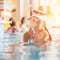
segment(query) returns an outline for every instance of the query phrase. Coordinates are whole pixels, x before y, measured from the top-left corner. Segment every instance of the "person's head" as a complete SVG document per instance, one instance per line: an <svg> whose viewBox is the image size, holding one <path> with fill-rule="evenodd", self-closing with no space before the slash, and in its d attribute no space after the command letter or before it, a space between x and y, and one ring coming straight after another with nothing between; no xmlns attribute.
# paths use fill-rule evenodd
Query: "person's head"
<svg viewBox="0 0 60 60"><path fill-rule="evenodd" d="M13 22L9 25L11 25L11 27L15 26L16 24L17 23Z"/></svg>
<svg viewBox="0 0 60 60"><path fill-rule="evenodd" d="M35 29L36 28L38 28L41 22L41 21L38 17L34 16L30 17L30 26Z"/></svg>
<svg viewBox="0 0 60 60"><path fill-rule="evenodd" d="M26 20L26 17L22 17L21 22L21 24L24 24Z"/></svg>

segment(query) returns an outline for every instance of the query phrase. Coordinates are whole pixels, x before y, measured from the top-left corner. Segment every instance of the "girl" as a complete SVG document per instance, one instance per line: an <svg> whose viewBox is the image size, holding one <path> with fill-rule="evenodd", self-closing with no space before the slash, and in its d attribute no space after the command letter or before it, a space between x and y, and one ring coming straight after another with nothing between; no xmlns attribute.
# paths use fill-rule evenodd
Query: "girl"
<svg viewBox="0 0 60 60"><path fill-rule="evenodd" d="M47 42L51 41L51 36L50 33L48 32L48 29L46 28L46 25L44 23L44 22L39 19L38 17L35 16L30 17L30 23L31 25L30 26L31 26L31 30L32 30L33 34L30 31L26 33L25 32L24 39L26 41L31 38L28 36L33 35L34 45L36 45L36 46L40 46L40 45L47 45ZM29 32L30 32L30 33Z"/></svg>
<svg viewBox="0 0 60 60"><path fill-rule="evenodd" d="M12 22L10 25L10 26L7 31L9 33L14 33L14 32L18 31L15 26L16 26L15 22Z"/></svg>

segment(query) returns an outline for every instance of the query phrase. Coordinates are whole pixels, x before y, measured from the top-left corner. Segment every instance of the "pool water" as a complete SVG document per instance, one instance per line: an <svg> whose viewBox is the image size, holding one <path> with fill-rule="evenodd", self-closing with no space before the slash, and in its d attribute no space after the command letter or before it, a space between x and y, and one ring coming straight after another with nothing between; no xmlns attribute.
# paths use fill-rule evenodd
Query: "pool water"
<svg viewBox="0 0 60 60"><path fill-rule="evenodd" d="M58 42L56 46L56 42L53 41L50 46L46 47L44 46L38 47L33 45L29 45L23 46L25 45L16 47L13 47L21 42L23 42L23 37L24 33L22 32L10 33L10 34L6 32L5 31L4 38L2 39L0 39L0 60L60 60L60 45L59 47ZM28 42L27 43L28 45Z"/></svg>

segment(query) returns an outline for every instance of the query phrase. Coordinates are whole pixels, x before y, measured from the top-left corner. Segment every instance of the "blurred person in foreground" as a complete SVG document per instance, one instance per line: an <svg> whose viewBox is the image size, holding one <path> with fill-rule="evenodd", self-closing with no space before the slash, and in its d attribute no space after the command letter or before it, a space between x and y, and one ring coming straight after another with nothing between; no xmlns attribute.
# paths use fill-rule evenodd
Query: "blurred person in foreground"
<svg viewBox="0 0 60 60"><path fill-rule="evenodd" d="M44 20L43 22L40 18L40 14L43 15L45 14L42 12L36 11L34 10L35 15L34 15L29 18L30 20L30 22L31 26L30 24L31 30L25 33L24 36L24 42L27 42L30 38L31 40L31 35L32 37L32 38L34 41L33 45L39 46L44 45L44 46L48 46L52 40L51 36L47 28L46 29L46 24ZM32 32L32 33L31 34L31 32Z"/></svg>

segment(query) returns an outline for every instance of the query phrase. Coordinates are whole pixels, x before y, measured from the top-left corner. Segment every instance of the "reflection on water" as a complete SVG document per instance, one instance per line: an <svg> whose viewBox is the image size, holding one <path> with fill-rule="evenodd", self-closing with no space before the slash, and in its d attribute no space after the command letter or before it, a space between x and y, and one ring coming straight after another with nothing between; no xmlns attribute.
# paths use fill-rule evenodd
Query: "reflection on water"
<svg viewBox="0 0 60 60"><path fill-rule="evenodd" d="M0 60L60 60L60 52L59 54L60 50L60 46L59 46L57 41L57 45L56 42L52 41L50 46L47 47L43 46L39 47L31 45L21 46L14 48L16 47L11 47L13 46L17 44L18 44L23 41L23 34L25 33L20 32L22 33L16 32L18 33L10 33L12 34L5 33L4 39L0 41ZM54 42L54 43L53 44L53 42Z"/></svg>

